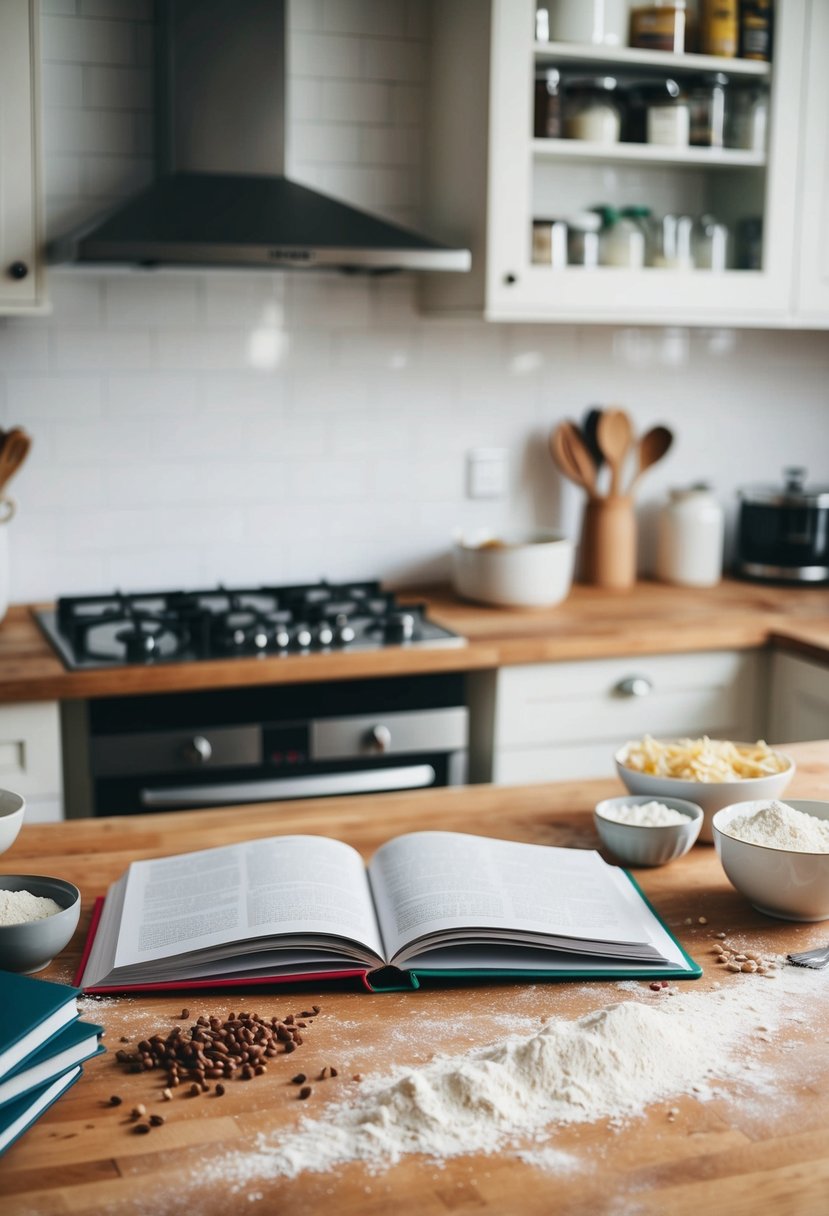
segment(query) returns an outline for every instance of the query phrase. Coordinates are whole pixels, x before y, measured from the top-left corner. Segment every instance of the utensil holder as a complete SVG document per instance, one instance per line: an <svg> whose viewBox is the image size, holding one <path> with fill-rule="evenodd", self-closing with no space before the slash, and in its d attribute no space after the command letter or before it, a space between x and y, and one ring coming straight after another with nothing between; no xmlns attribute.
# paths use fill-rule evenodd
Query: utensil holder
<svg viewBox="0 0 829 1216"><path fill-rule="evenodd" d="M14 516L16 508L15 501L7 497L0 497L0 623L5 616L9 606L10 590L9 545L9 532L6 526Z"/></svg>
<svg viewBox="0 0 829 1216"><path fill-rule="evenodd" d="M589 499L583 517L581 551L582 581L597 586L616 589L630 589L636 582L636 522L632 497L625 495Z"/></svg>

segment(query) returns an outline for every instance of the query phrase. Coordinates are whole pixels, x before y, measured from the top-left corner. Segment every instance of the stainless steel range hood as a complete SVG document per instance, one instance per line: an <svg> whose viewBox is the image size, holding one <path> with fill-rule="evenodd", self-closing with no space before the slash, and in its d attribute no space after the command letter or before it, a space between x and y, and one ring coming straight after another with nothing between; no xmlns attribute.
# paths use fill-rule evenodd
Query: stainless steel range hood
<svg viewBox="0 0 829 1216"><path fill-rule="evenodd" d="M467 271L472 263L469 250L448 247L284 178L285 152L285 0L158 0L156 8L156 182L137 196L49 245L50 260L101 263L228 265L339 269L374 273L397 270Z"/></svg>

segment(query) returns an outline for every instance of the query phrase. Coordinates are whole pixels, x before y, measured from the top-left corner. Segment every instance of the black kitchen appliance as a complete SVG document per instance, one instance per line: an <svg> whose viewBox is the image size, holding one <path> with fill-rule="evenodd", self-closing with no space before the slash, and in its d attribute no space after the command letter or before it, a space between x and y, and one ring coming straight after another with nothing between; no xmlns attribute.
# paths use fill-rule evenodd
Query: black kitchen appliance
<svg viewBox="0 0 829 1216"><path fill-rule="evenodd" d="M462 673L266 683L207 691L114 696L64 702L61 708L66 811L69 817L109 815L462 784L467 780L468 717ZM166 665L232 658L276 664L286 657L400 648L463 646L466 641L430 620L421 604L406 604L375 582L321 584L60 598L54 611L37 613L39 623L72 670Z"/></svg>
<svg viewBox="0 0 829 1216"><path fill-rule="evenodd" d="M40 625L70 670L105 668L127 664L150 665L231 657L295 655L329 651L374 650L390 645L455 647L465 645L465 640L430 620L422 603L401 603L396 595L372 581L332 584L324 581L312 584L184 591L61 597L55 610L36 613Z"/></svg>
<svg viewBox="0 0 829 1216"><path fill-rule="evenodd" d="M812 584L829 582L829 486L806 486L806 469L788 467L784 472L785 483L781 486L760 485L745 487L738 491L740 502L736 547L736 572L745 578L762 581Z"/></svg>

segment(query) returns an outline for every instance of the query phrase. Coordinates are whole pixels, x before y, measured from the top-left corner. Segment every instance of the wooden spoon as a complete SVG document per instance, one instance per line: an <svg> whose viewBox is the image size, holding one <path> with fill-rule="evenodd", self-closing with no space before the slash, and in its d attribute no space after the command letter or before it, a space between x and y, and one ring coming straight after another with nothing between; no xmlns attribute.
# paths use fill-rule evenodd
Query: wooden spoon
<svg viewBox="0 0 829 1216"><path fill-rule="evenodd" d="M620 492L621 477L625 460L633 441L632 425L629 417L623 410L606 410L601 415L597 424L597 442L611 470L611 483L610 494L617 497Z"/></svg>
<svg viewBox="0 0 829 1216"><path fill-rule="evenodd" d="M25 460L31 446L31 439L21 428L14 428L3 436L0 446L0 489L1 491Z"/></svg>
<svg viewBox="0 0 829 1216"><path fill-rule="evenodd" d="M596 468L595 463L576 424L566 419L550 435L550 447L553 460L566 477L586 490L592 499L596 494Z"/></svg>
<svg viewBox="0 0 829 1216"><path fill-rule="evenodd" d="M665 456L673 442L674 435L666 426L658 425L646 432L638 441L637 454L637 469L627 490L630 494L642 475L646 470Z"/></svg>

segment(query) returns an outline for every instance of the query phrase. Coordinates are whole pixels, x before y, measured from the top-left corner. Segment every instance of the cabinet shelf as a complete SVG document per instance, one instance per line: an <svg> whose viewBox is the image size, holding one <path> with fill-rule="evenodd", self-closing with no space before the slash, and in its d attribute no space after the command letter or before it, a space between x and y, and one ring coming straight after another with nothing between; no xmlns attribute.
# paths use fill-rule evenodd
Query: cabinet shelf
<svg viewBox="0 0 829 1216"><path fill-rule="evenodd" d="M536 138L531 141L531 149L534 157L541 159L584 162L618 162L643 165L680 165L710 168L764 168L766 164L766 153L737 149L720 149L704 147L673 147L651 144L623 143L611 144L571 139Z"/></svg>
<svg viewBox="0 0 829 1216"><path fill-rule="evenodd" d="M731 76L749 77L755 79L769 79L772 66L766 62L736 58L727 58L701 54L652 51L635 48L614 48L562 42L535 42L534 47L535 60L538 65L568 63L611 67L668 69L672 75L689 75L712 72L722 72Z"/></svg>

